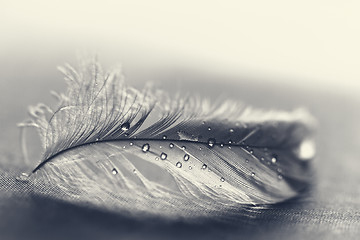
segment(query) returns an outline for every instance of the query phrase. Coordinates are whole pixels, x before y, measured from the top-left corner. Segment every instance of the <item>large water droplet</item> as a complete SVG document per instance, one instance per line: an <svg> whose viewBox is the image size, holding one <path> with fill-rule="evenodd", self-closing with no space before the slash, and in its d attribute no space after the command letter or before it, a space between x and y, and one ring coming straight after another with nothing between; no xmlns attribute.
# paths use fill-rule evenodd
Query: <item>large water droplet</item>
<svg viewBox="0 0 360 240"><path fill-rule="evenodd" d="M126 122L121 125L121 130L126 131L128 131L130 127L130 123L128 122Z"/></svg>
<svg viewBox="0 0 360 240"><path fill-rule="evenodd" d="M225 178L221 177L220 180L221 182L225 182Z"/></svg>
<svg viewBox="0 0 360 240"><path fill-rule="evenodd" d="M188 154L185 154L183 158L184 158L184 161L188 161L190 157Z"/></svg>
<svg viewBox="0 0 360 240"><path fill-rule="evenodd" d="M271 159L271 161L274 165L277 161L277 156L275 155L273 155Z"/></svg>
<svg viewBox="0 0 360 240"><path fill-rule="evenodd" d="M172 144L171 142L169 145L170 148L173 148L174 146L173 142Z"/></svg>
<svg viewBox="0 0 360 240"><path fill-rule="evenodd" d="M216 141L214 138L209 138L208 141L208 146L211 148L215 145Z"/></svg>
<svg viewBox="0 0 360 240"><path fill-rule="evenodd" d="M16 176L16 180L22 182L28 182L29 181L29 177L27 173L21 173L17 178Z"/></svg>
<svg viewBox="0 0 360 240"><path fill-rule="evenodd" d="M182 167L182 163L181 162L177 162L176 165L176 167L181 168Z"/></svg>
<svg viewBox="0 0 360 240"><path fill-rule="evenodd" d="M113 176L114 175L118 174L118 172L116 168L113 168L112 171Z"/></svg>
<svg viewBox="0 0 360 240"><path fill-rule="evenodd" d="M150 149L150 145L147 143L142 146L142 151L144 152L148 152Z"/></svg>
<svg viewBox="0 0 360 240"><path fill-rule="evenodd" d="M203 164L201 169L204 170L208 167L207 166L206 164Z"/></svg>
<svg viewBox="0 0 360 240"><path fill-rule="evenodd" d="M163 160L165 160L167 158L167 154L163 152L160 154L160 158Z"/></svg>

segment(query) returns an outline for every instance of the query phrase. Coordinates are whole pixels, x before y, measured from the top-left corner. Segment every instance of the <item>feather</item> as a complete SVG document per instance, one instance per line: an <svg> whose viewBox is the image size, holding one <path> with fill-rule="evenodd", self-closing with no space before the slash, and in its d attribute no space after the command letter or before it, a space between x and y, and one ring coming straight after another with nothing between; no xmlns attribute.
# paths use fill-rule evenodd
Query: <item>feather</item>
<svg viewBox="0 0 360 240"><path fill-rule="evenodd" d="M148 85L141 92L126 85L121 69L105 72L95 59L81 61L77 70L68 64L60 69L64 75L68 87L66 94L52 93L58 101L58 107L53 110L42 103L29 108L30 119L19 126L36 128L41 140L43 151L42 159L30 174L30 179L38 183L46 183L52 190L40 188L37 191L52 197L79 204L87 204L116 212L123 212L136 216L154 215L169 218L219 217L228 215L245 205L274 204L296 196L309 182L311 173L309 159L313 157L304 155L304 151L312 147L309 143L314 126L314 120L306 110L298 109L291 112L270 110L266 111L252 108L236 101L228 100L213 103L208 100L196 97L171 96Z"/></svg>

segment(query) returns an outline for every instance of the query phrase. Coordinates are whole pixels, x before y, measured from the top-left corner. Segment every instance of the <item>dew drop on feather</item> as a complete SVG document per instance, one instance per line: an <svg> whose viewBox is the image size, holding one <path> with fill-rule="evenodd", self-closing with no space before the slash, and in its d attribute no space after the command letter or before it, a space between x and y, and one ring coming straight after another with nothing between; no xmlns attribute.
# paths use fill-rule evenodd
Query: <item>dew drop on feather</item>
<svg viewBox="0 0 360 240"><path fill-rule="evenodd" d="M176 165L176 167L181 168L182 167L182 163L181 162L177 162Z"/></svg>
<svg viewBox="0 0 360 240"><path fill-rule="evenodd" d="M225 178L221 177L220 180L221 182L225 182Z"/></svg>
<svg viewBox="0 0 360 240"><path fill-rule="evenodd" d="M144 152L148 152L150 149L150 145L147 143L142 146L142 151Z"/></svg>
<svg viewBox="0 0 360 240"><path fill-rule="evenodd" d="M211 127L208 127L208 131L211 131L212 130Z"/></svg>
<svg viewBox="0 0 360 240"><path fill-rule="evenodd" d="M166 135L162 135L164 136L162 137L164 140L168 138L167 137Z"/></svg>
<svg viewBox="0 0 360 240"><path fill-rule="evenodd" d="M126 131L128 131L130 127L130 123L128 122L126 122L121 125L121 130Z"/></svg>
<svg viewBox="0 0 360 240"><path fill-rule="evenodd" d="M171 142L169 145L170 148L173 148L174 146L173 142L172 144Z"/></svg>
<svg viewBox="0 0 360 240"><path fill-rule="evenodd" d="M16 177L16 180L22 182L28 182L29 181L29 177L27 173L21 173L20 176Z"/></svg>
<svg viewBox="0 0 360 240"><path fill-rule="evenodd" d="M253 173L252 171L251 176L254 177L255 175L254 171Z"/></svg>
<svg viewBox="0 0 360 240"><path fill-rule="evenodd" d="M192 166L189 166L189 170L192 170Z"/></svg>
<svg viewBox="0 0 360 240"><path fill-rule="evenodd" d="M160 154L160 158L163 160L167 159L167 154L163 152Z"/></svg>
<svg viewBox="0 0 360 240"><path fill-rule="evenodd" d="M224 143L222 141L220 144L221 149L222 148L224 147Z"/></svg>
<svg viewBox="0 0 360 240"><path fill-rule="evenodd" d="M184 146L182 146L181 149L184 150L187 148Z"/></svg>
<svg viewBox="0 0 360 240"><path fill-rule="evenodd" d="M184 157L184 161L188 161L190 157L188 154L185 154Z"/></svg>
<svg viewBox="0 0 360 240"><path fill-rule="evenodd" d="M112 171L113 176L114 175L118 174L118 172L116 168L113 168Z"/></svg>
<svg viewBox="0 0 360 240"><path fill-rule="evenodd" d="M214 138L209 138L208 141L208 146L211 148L215 145L216 141Z"/></svg>
<svg viewBox="0 0 360 240"><path fill-rule="evenodd" d="M229 131L231 133L235 132L233 131L235 130L231 128Z"/></svg>
<svg viewBox="0 0 360 240"><path fill-rule="evenodd" d="M133 142L130 142L129 145L132 146L133 146Z"/></svg>
<svg viewBox="0 0 360 240"><path fill-rule="evenodd" d="M277 159L276 155L273 155L272 159L271 157L271 161L274 165L277 161Z"/></svg>
<svg viewBox="0 0 360 240"><path fill-rule="evenodd" d="M203 164L201 169L204 170L208 167L207 166L206 164Z"/></svg>

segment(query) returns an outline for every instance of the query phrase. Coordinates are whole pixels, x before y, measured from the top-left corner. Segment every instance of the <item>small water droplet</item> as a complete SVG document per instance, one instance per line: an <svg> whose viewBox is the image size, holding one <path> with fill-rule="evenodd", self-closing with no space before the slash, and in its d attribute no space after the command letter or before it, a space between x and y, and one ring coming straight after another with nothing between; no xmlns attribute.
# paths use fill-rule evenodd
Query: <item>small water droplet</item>
<svg viewBox="0 0 360 240"><path fill-rule="evenodd" d="M27 173L21 173L17 178L16 176L16 180L22 182L28 182L29 181L29 177Z"/></svg>
<svg viewBox="0 0 360 240"><path fill-rule="evenodd" d="M221 149L222 148L224 147L224 143L222 141L220 144Z"/></svg>
<svg viewBox="0 0 360 240"><path fill-rule="evenodd" d="M188 154L185 154L184 157L184 161L188 161L190 157Z"/></svg>
<svg viewBox="0 0 360 240"><path fill-rule="evenodd" d="M99 138L96 138L95 141L99 141Z"/></svg>
<svg viewBox="0 0 360 240"><path fill-rule="evenodd" d="M155 157L155 159L157 162L160 158L159 157Z"/></svg>
<svg viewBox="0 0 360 240"><path fill-rule="evenodd" d="M254 152L251 148L249 151L250 154L253 154Z"/></svg>
<svg viewBox="0 0 360 240"><path fill-rule="evenodd" d="M274 165L277 161L277 159L276 155L273 155L271 159L271 161Z"/></svg>
<svg viewBox="0 0 360 240"><path fill-rule="evenodd" d="M192 166L189 166L189 170L192 170Z"/></svg>
<svg viewBox="0 0 360 240"><path fill-rule="evenodd" d="M199 147L200 152L202 149L202 147Z"/></svg>
<svg viewBox="0 0 360 240"><path fill-rule="evenodd" d="M244 161L247 163L249 163L249 160L247 159Z"/></svg>
<svg viewBox="0 0 360 240"><path fill-rule="evenodd" d="M283 176L279 174L278 177L279 180L282 180L283 178Z"/></svg>
<svg viewBox="0 0 360 240"><path fill-rule="evenodd" d="M253 173L252 171L251 176L254 177L255 175L254 171Z"/></svg>
<svg viewBox="0 0 360 240"><path fill-rule="evenodd" d="M208 127L208 131L211 131L212 130L211 127Z"/></svg>
<svg viewBox="0 0 360 240"><path fill-rule="evenodd" d="M128 122L126 122L121 125L121 130L126 131L128 131L130 127L130 123Z"/></svg>
<svg viewBox="0 0 360 240"><path fill-rule="evenodd" d="M206 164L203 164L201 169L204 170L208 167L207 166Z"/></svg>
<svg viewBox="0 0 360 240"><path fill-rule="evenodd" d="M220 180L221 182L225 182L225 178L221 177Z"/></svg>
<svg viewBox="0 0 360 240"><path fill-rule="evenodd" d="M211 148L215 145L216 141L214 138L209 138L208 141L208 146Z"/></svg>
<svg viewBox="0 0 360 240"><path fill-rule="evenodd" d="M228 146L228 149L231 149L231 146Z"/></svg>
<svg viewBox="0 0 360 240"><path fill-rule="evenodd" d="M169 145L170 148L173 148L174 146L173 142L172 144L171 142Z"/></svg>
<svg viewBox="0 0 360 240"><path fill-rule="evenodd" d="M136 173L136 169L133 169L133 173Z"/></svg>
<svg viewBox="0 0 360 240"><path fill-rule="evenodd" d="M162 135L164 136L162 137L164 140L168 138L167 137L166 135Z"/></svg>
<svg viewBox="0 0 360 240"><path fill-rule="evenodd" d="M176 167L181 168L182 167L182 163L181 162L177 162L176 165Z"/></svg>
<svg viewBox="0 0 360 240"><path fill-rule="evenodd" d="M167 154L163 152L162 152L160 156L161 159L164 160L167 158Z"/></svg>
<svg viewBox="0 0 360 240"><path fill-rule="evenodd" d="M162 146L159 146L160 149L162 149Z"/></svg>
<svg viewBox="0 0 360 240"><path fill-rule="evenodd" d="M116 168L113 168L112 171L113 176L114 175L118 174L118 172Z"/></svg>
<svg viewBox="0 0 360 240"><path fill-rule="evenodd" d="M264 157L261 157L260 160L263 161L265 160Z"/></svg>
<svg viewBox="0 0 360 240"><path fill-rule="evenodd" d="M281 170L283 169L279 168L278 167L277 172L281 173L283 171Z"/></svg>
<svg viewBox="0 0 360 240"><path fill-rule="evenodd" d="M127 147L124 145L123 148L124 149Z"/></svg>
<svg viewBox="0 0 360 240"><path fill-rule="evenodd" d="M229 131L231 133L235 132L233 131L235 130L231 128Z"/></svg>
<svg viewBox="0 0 360 240"><path fill-rule="evenodd" d="M127 133L125 133L124 136L127 137L130 135Z"/></svg>
<svg viewBox="0 0 360 240"><path fill-rule="evenodd" d="M203 126L206 122L204 121L202 121Z"/></svg>
<svg viewBox="0 0 360 240"><path fill-rule="evenodd" d="M184 150L187 148L184 146L182 146L181 149Z"/></svg>
<svg viewBox="0 0 360 240"><path fill-rule="evenodd" d="M129 144L130 146L134 146L132 145L135 143L131 142Z"/></svg>
<svg viewBox="0 0 360 240"><path fill-rule="evenodd" d="M148 152L150 149L150 145L147 143L142 146L142 151L144 152Z"/></svg>
<svg viewBox="0 0 360 240"><path fill-rule="evenodd" d="M229 140L228 143L231 144L234 142L231 140Z"/></svg>

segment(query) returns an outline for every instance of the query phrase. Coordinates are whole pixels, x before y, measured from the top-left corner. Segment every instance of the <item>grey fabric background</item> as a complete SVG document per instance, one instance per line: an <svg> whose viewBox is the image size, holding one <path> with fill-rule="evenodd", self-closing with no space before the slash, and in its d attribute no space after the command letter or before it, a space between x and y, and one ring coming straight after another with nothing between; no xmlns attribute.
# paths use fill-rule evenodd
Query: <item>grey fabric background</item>
<svg viewBox="0 0 360 240"><path fill-rule="evenodd" d="M313 164L315 174L312 187L300 197L278 205L270 206L265 210L257 210L239 211L239 216L231 223L219 223L214 219L189 223L185 221L167 222L157 219L134 220L125 215L114 214L85 206L78 206L52 199L34 192L31 184L25 184L14 180L18 174L32 168L22 161L19 144L19 132L15 125L26 117L26 105L41 102L52 102L48 93L50 89L63 90L64 84L54 68L59 63L58 59L53 59L45 64L3 63L4 71L0 72L0 233L0 239L357 239L360 234L360 117L359 106L360 100L358 96L336 91L328 92L326 87L315 89L310 86L295 88L291 83L287 85L256 80L250 81L240 76L230 84L222 83L222 76L211 76L203 74L190 73L185 75L182 81L176 80L172 74L165 74L153 76L161 87L171 92L179 90L216 98L221 94L225 97L237 99L258 107L289 109L299 106L306 106L319 121L316 137L317 143L317 156ZM141 86L146 78L129 69L129 75L133 79L131 84ZM44 183L44 188L50 187Z"/></svg>

